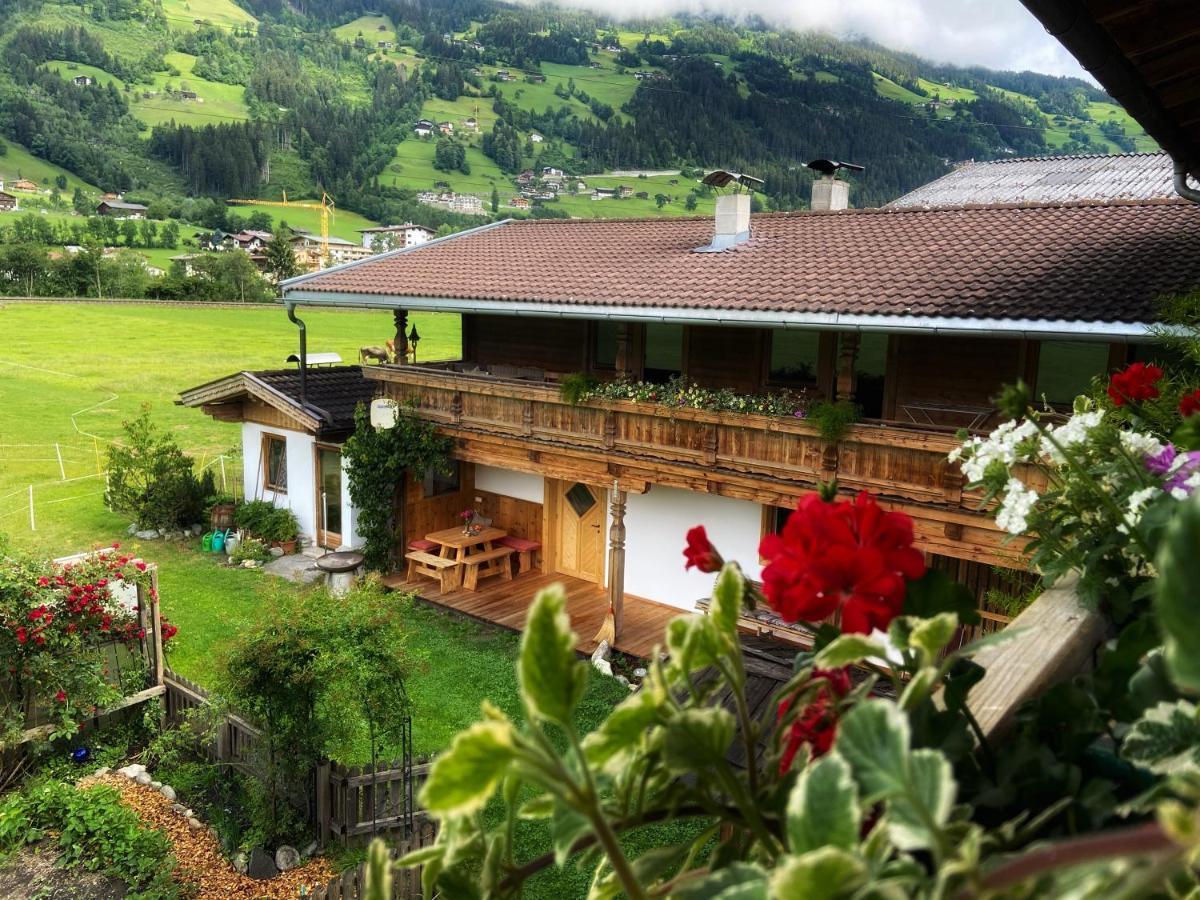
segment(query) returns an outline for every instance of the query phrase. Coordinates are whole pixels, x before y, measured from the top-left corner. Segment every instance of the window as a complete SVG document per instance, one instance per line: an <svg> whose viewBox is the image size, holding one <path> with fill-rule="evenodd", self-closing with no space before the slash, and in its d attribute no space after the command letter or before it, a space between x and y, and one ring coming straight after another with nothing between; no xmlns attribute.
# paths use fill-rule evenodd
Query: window
<svg viewBox="0 0 1200 900"><path fill-rule="evenodd" d="M263 434L263 441L262 452L264 471L264 482L266 490L284 494L287 490L287 472L286 439L280 436L268 434Z"/></svg>
<svg viewBox="0 0 1200 900"><path fill-rule="evenodd" d="M449 476L435 467L431 467L426 471L423 481L423 493L425 498L430 498L457 493L461 488L460 462L453 462Z"/></svg>
<svg viewBox="0 0 1200 900"><path fill-rule="evenodd" d="M861 409L864 418L877 419L883 416L884 385L887 362L889 337L885 334L870 332L860 334L858 352L856 358L856 386L855 401Z"/></svg>
<svg viewBox="0 0 1200 900"><path fill-rule="evenodd" d="M682 372L683 329L681 325L660 323L648 323L645 332L645 379L650 382L663 383Z"/></svg>
<svg viewBox="0 0 1200 900"><path fill-rule="evenodd" d="M567 492L565 496L576 515L581 518L589 512L596 504L596 500L590 489L581 483L576 483Z"/></svg>
<svg viewBox="0 0 1200 900"><path fill-rule="evenodd" d="M783 529L789 516L796 508L794 507L764 506L763 511L763 535L780 533Z"/></svg>
<svg viewBox="0 0 1200 900"><path fill-rule="evenodd" d="M818 363L820 336L819 332L794 329L776 329L771 332L771 353L769 379L773 383L800 386L811 386L816 384Z"/></svg>
<svg viewBox="0 0 1200 900"><path fill-rule="evenodd" d="M1089 391L1092 378L1104 374L1107 370L1109 349L1107 344L1069 341L1046 341L1041 343L1038 355L1038 368L1036 393L1039 400L1044 396L1049 404L1070 406L1078 395Z"/></svg>
<svg viewBox="0 0 1200 900"><path fill-rule="evenodd" d="M601 321L596 323L593 352L593 362L596 369L615 369L618 346L618 323L611 321Z"/></svg>

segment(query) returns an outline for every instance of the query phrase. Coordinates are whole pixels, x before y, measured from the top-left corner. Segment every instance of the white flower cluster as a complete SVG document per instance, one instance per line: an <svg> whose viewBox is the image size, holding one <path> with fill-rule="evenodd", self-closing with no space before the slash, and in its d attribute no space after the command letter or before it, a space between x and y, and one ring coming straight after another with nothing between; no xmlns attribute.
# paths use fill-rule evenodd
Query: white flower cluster
<svg viewBox="0 0 1200 900"><path fill-rule="evenodd" d="M1119 436L1122 446L1129 454L1139 461L1148 456L1156 456L1162 452L1164 448L1163 444L1152 435L1139 432L1121 430Z"/></svg>
<svg viewBox="0 0 1200 900"><path fill-rule="evenodd" d="M1161 493L1161 489L1157 486L1152 486L1134 492L1128 499L1123 523L1117 526L1117 530L1124 534L1129 534L1131 529L1137 525L1141 517L1142 511L1149 501Z"/></svg>
<svg viewBox="0 0 1200 900"><path fill-rule="evenodd" d="M1195 490L1200 487L1200 469L1185 477L1181 484L1176 484L1170 488L1170 495L1177 500L1187 500Z"/></svg>
<svg viewBox="0 0 1200 900"><path fill-rule="evenodd" d="M1010 478L1006 486L1000 506L996 514L996 524L1011 535L1022 535L1028 527L1027 519L1038 498L1037 492L1029 488L1017 478Z"/></svg>
<svg viewBox="0 0 1200 900"><path fill-rule="evenodd" d="M1104 414L1103 409L1094 411L1077 413L1057 428L1047 427L1047 431L1053 438L1053 443L1047 438L1043 438L1042 451L1053 461L1060 464L1065 461L1060 448L1066 449L1085 441L1092 430L1099 424Z"/></svg>
<svg viewBox="0 0 1200 900"><path fill-rule="evenodd" d="M949 462L960 462L963 473L969 483L975 483L982 480L987 469L994 461L1002 461L1007 468L1019 460L1018 447L1037 434L1036 426L1028 420L1018 422L1011 420L1001 424L985 438L974 437L969 439L949 454Z"/></svg>

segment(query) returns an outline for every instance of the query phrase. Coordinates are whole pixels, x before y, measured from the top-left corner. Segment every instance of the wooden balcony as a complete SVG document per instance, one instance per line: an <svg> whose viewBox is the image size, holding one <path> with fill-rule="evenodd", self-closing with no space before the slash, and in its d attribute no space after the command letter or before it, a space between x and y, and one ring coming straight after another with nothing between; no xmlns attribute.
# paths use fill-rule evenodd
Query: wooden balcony
<svg viewBox="0 0 1200 900"><path fill-rule="evenodd" d="M964 490L961 472L946 457L960 442L952 432L871 421L852 426L841 441L831 445L821 438L815 425L802 419L711 412L624 401L591 401L574 406L561 399L557 384L455 372L433 366L398 365L366 368L367 376L380 381L383 395L412 406L419 417L434 422L457 440L456 452L462 459L605 485L617 480L624 490L645 491L652 484L663 484L775 505L788 505L818 482L836 479L844 492L868 491L914 516L920 539L930 551L959 556L972 552L982 561L1011 564L1021 554L1003 543L992 521L978 510L980 496Z"/></svg>

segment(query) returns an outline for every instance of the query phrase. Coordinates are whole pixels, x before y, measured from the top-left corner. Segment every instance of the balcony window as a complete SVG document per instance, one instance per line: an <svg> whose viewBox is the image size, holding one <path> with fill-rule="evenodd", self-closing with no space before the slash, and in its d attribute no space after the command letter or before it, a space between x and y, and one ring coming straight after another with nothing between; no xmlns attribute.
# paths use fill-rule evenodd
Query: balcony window
<svg viewBox="0 0 1200 900"><path fill-rule="evenodd" d="M645 341L645 381L663 383L682 373L683 326L674 324L651 323L646 326Z"/></svg>
<svg viewBox="0 0 1200 900"><path fill-rule="evenodd" d="M1088 392L1093 378L1103 374L1107 370L1109 349L1108 344L1068 341L1048 341L1040 343L1036 393L1039 400L1044 396L1045 400L1052 405L1069 407L1076 396Z"/></svg>
<svg viewBox="0 0 1200 900"><path fill-rule="evenodd" d="M888 350L888 334L866 332L860 335L856 364L856 385L855 402L861 407L863 418L876 419L881 418L883 414L884 387Z"/></svg>
<svg viewBox="0 0 1200 900"><path fill-rule="evenodd" d="M593 353L593 367L600 370L615 370L618 345L618 326L616 322L608 321L601 321L596 323L594 334Z"/></svg>
<svg viewBox="0 0 1200 900"><path fill-rule="evenodd" d="M815 331L792 329L774 329L771 334L771 349L769 380L772 384L785 385L791 387L815 387L817 380L820 334Z"/></svg>
<svg viewBox="0 0 1200 900"><path fill-rule="evenodd" d="M436 467L432 466L426 471L423 481L423 494L426 499L457 493L461 488L461 464L457 462L452 462L450 474L446 474Z"/></svg>

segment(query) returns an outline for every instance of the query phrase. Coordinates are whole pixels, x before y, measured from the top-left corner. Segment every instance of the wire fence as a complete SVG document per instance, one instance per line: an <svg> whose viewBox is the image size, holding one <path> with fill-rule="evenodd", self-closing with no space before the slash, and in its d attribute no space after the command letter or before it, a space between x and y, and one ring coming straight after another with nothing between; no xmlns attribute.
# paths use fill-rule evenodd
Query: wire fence
<svg viewBox="0 0 1200 900"><path fill-rule="evenodd" d="M41 521L64 505L94 503L105 494L108 482L107 451L114 441L83 431L76 426L76 435L70 440L42 443L0 443L0 531L11 533L20 531L37 532ZM195 471L198 476L211 469L218 491L236 496L242 494L240 454L233 452L214 453L211 448L199 448L188 451L195 461Z"/></svg>

